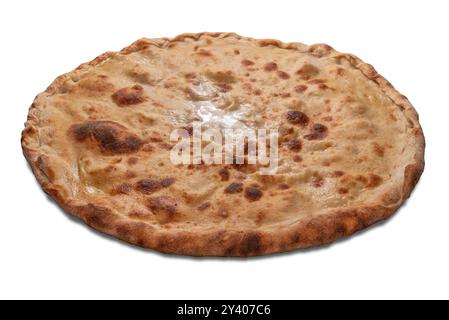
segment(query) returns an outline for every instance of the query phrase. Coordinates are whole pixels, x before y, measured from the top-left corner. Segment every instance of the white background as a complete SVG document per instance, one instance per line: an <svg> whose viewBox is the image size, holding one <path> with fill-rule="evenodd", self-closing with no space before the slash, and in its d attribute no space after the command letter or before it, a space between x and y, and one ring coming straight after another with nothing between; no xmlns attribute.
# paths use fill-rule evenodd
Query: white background
<svg viewBox="0 0 449 320"><path fill-rule="evenodd" d="M0 298L156 298L161 299L232 298L236 299L363 298L449 298L449 231L448 186L449 88L448 1L263 1L169 1L16 1L0 1L0 93L1 130L0 231ZM108 50L118 50L141 37L161 37L199 31L233 31L246 36L312 43L325 42L341 51L354 53L373 65L403 93L408 96L419 112L427 141L427 168L419 185L410 200L394 218L357 236L327 248L247 260L225 259L196 259L168 256L135 248L99 234L68 217L44 195L22 157L20 145L20 135L29 107L35 95L45 89L56 77Z"/></svg>

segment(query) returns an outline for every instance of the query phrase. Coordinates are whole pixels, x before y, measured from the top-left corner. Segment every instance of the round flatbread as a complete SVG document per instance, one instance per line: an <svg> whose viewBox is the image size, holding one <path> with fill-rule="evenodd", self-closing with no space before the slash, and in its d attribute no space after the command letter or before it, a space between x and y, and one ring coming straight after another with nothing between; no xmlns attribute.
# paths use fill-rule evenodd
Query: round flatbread
<svg viewBox="0 0 449 320"><path fill-rule="evenodd" d="M24 153L42 187L66 212L79 218L95 229L136 245L168 253L198 256L256 256L327 244L352 234L392 215L409 196L424 170L424 138L417 114L407 99L369 65L352 55L339 53L325 44L312 45L246 38L232 33L183 34L173 39L143 39L119 52L105 54L67 74L61 76L43 93L38 96L31 107L22 139ZM278 164L271 174L262 173L263 164L241 164L176 163L171 156L176 143L171 136L178 131L182 138L192 138L194 122L221 129L238 127L257 130L266 129L278 132Z"/></svg>

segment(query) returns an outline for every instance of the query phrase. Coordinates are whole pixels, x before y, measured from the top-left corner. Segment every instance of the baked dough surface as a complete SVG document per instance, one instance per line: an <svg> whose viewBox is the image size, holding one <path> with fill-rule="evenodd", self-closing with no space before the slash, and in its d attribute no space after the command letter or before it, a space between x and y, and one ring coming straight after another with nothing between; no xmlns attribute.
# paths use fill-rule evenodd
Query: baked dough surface
<svg viewBox="0 0 449 320"><path fill-rule="evenodd" d="M169 253L198 256L255 256L327 244L367 227L392 215L410 195L424 168L424 137L415 111L407 99L369 65L352 55L339 53L327 45L312 45L246 38L230 33L183 34L173 39L143 39L117 53L107 53L58 78L32 105L22 139L24 153L43 189L69 213L96 229L136 245ZM262 176L257 165L173 165L170 160L170 133L177 129L189 129L192 123L201 119L195 106L208 102L223 113L241 111L239 121L249 128L271 128L279 130L279 167L276 175Z"/></svg>

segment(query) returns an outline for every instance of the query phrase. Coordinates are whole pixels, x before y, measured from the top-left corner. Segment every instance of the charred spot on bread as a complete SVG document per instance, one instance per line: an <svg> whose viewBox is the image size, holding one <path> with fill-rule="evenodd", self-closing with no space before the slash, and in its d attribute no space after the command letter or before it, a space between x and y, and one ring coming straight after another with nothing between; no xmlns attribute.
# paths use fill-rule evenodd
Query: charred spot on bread
<svg viewBox="0 0 449 320"><path fill-rule="evenodd" d="M370 188L376 188L382 184L383 180L384 179L380 176L375 174L370 174L368 177L367 187Z"/></svg>
<svg viewBox="0 0 449 320"><path fill-rule="evenodd" d="M296 73L296 74L301 76L303 79L307 80L316 76L320 73L320 70L314 65L309 63L305 63Z"/></svg>
<svg viewBox="0 0 449 320"><path fill-rule="evenodd" d="M74 125L69 130L70 134L79 142L86 142L89 140L95 143L100 148L103 153L115 155L116 154L128 154L135 153L142 149L144 142L136 135L129 132L127 128L113 121L88 121L83 123Z"/></svg>
<svg viewBox="0 0 449 320"><path fill-rule="evenodd" d="M229 181L230 177L230 173L228 169L226 168L221 168L219 172L219 176L221 177L221 181Z"/></svg>
<svg viewBox="0 0 449 320"><path fill-rule="evenodd" d="M252 202L257 201L261 199L263 195L263 193L259 188L253 187L249 187L245 189L245 196L248 200Z"/></svg>
<svg viewBox="0 0 449 320"><path fill-rule="evenodd" d="M301 140L299 139L292 139L288 141L287 144L288 149L294 152L298 152L302 150L303 144Z"/></svg>
<svg viewBox="0 0 449 320"><path fill-rule="evenodd" d="M175 179L173 178L165 178L160 180L154 179L143 179L137 182L135 186L136 191L137 191L144 194L152 194L162 189L170 187L171 185L175 183Z"/></svg>
<svg viewBox="0 0 449 320"><path fill-rule="evenodd" d="M199 206L198 205L198 210L200 211L204 211L211 207L211 203L210 202L206 202L204 203Z"/></svg>
<svg viewBox="0 0 449 320"><path fill-rule="evenodd" d="M279 77L280 78L284 80L286 80L290 79L290 75L287 72L283 71L278 71L277 73Z"/></svg>
<svg viewBox="0 0 449 320"><path fill-rule="evenodd" d="M233 182L235 183L231 183L225 190L225 193L229 194L233 194L242 192L243 190L243 184L239 182Z"/></svg>
<svg viewBox="0 0 449 320"><path fill-rule="evenodd" d="M300 111L288 111L286 115L286 119L287 119L289 123L296 125L305 126L309 123L310 119L306 114Z"/></svg>
<svg viewBox="0 0 449 320"><path fill-rule="evenodd" d="M262 250L262 237L259 233L255 232L250 232L243 237L240 247L241 254L246 255L252 254L256 254Z"/></svg>
<svg viewBox="0 0 449 320"><path fill-rule="evenodd" d="M90 97L102 96L114 90L114 86L111 82L109 77L100 73L99 75L94 75L83 79L78 82L77 86L68 91L76 90L76 92L80 92Z"/></svg>
<svg viewBox="0 0 449 320"><path fill-rule="evenodd" d="M294 88L297 93L305 93L303 92L307 91L308 87L307 85L296 85L298 86L294 86L296 87Z"/></svg>
<svg viewBox="0 0 449 320"><path fill-rule="evenodd" d="M266 64L265 63L264 70L268 72L269 72L277 70L278 66L275 62L270 62Z"/></svg>
<svg viewBox="0 0 449 320"><path fill-rule="evenodd" d="M113 101L119 106L122 107L136 105L140 104L146 101L147 99L145 96L143 87L139 85L136 85L130 88L123 88L115 92L112 96Z"/></svg>
<svg viewBox="0 0 449 320"><path fill-rule="evenodd" d="M112 192L112 195L126 195L132 192L132 187L130 184L126 183L122 183L114 188Z"/></svg>
<svg viewBox="0 0 449 320"><path fill-rule="evenodd" d="M165 220L169 220L171 218L176 214L178 209L178 205L177 201L173 198L165 196L160 196L158 197L150 198L147 203L148 208L155 214L157 215L161 214L165 214Z"/></svg>
<svg viewBox="0 0 449 320"><path fill-rule="evenodd" d="M250 66L253 66L255 63L253 61L246 59L242 60L241 62L243 66L248 66L246 67Z"/></svg>
<svg viewBox="0 0 449 320"><path fill-rule="evenodd" d="M311 133L304 136L305 139L308 140L312 141L315 140L321 140L327 137L329 131L327 127L325 125L319 124L314 124L311 130Z"/></svg>
<svg viewBox="0 0 449 320"><path fill-rule="evenodd" d="M195 54L202 57L206 57L210 58L214 56L214 55L211 51L204 49L200 49L196 51Z"/></svg>

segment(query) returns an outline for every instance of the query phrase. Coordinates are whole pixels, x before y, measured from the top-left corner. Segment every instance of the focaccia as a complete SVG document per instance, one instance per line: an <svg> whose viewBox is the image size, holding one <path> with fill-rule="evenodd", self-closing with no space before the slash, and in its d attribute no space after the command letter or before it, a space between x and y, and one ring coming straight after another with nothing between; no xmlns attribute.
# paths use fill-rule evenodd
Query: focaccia
<svg viewBox="0 0 449 320"><path fill-rule="evenodd" d="M392 215L409 196L424 170L424 138L417 114L407 98L396 91L372 66L349 54L341 54L325 44L310 45L247 38L231 33L183 34L173 39L142 39L119 52L109 52L56 79L46 91L38 96L31 107L22 139L24 153L42 187L66 212L79 218L93 228L133 244L167 253L197 256L256 256L327 244L352 234ZM176 143L169 136L178 130L192 134L192 124L200 122L222 128L238 125L245 128L274 130L278 131L278 164L271 174L262 173L260 164L238 163L209 164L205 163L173 163L170 156Z"/></svg>

